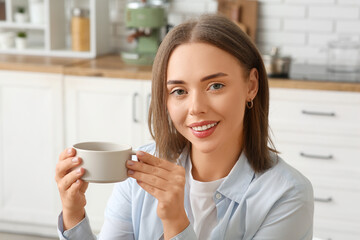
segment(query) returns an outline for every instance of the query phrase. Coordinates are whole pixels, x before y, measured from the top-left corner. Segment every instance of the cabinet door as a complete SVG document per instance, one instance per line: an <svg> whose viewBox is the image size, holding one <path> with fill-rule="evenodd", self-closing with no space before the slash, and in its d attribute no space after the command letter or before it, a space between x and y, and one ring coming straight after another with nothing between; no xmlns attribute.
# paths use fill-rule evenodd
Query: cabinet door
<svg viewBox="0 0 360 240"><path fill-rule="evenodd" d="M55 74L29 73L6 71L0 71L0 174L0 229L7 231L19 231L37 234L53 234L57 224L57 216L60 211L60 203L54 178L55 168L59 153L63 149L62 100L62 76ZM49 227L49 232L43 229Z"/></svg>
<svg viewBox="0 0 360 240"><path fill-rule="evenodd" d="M88 141L108 141L132 145L134 149L144 144L147 130L146 119L148 96L144 87L146 81L140 80L113 79L107 78L65 76L65 83L66 111L66 143L68 147L77 142ZM98 233L103 222L104 210L114 184L90 184L86 194L87 198L87 204L86 209L94 231Z"/></svg>
<svg viewBox="0 0 360 240"><path fill-rule="evenodd" d="M66 117L66 144L69 146L77 142L88 141L109 141L132 145L134 149L143 144L144 122L144 111L145 96L143 96L143 85L141 80L135 80L115 79L92 77L85 77L65 76Z"/></svg>

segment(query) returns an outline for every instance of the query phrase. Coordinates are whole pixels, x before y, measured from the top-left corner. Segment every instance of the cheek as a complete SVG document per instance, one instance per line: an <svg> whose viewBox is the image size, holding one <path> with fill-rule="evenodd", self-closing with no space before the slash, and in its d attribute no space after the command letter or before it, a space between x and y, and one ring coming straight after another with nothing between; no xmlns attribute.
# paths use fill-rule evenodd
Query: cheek
<svg viewBox="0 0 360 240"><path fill-rule="evenodd" d="M238 123L242 123L244 115L245 109L245 99L241 93L237 93L233 94L230 94L221 99L219 98L215 100L213 105L216 109L217 112L221 113L227 120L228 121L234 122L234 124Z"/></svg>
<svg viewBox="0 0 360 240"><path fill-rule="evenodd" d="M167 105L168 112L171 120L176 128L184 122L185 122L186 116L186 108L180 104L176 103L176 101L168 100Z"/></svg>

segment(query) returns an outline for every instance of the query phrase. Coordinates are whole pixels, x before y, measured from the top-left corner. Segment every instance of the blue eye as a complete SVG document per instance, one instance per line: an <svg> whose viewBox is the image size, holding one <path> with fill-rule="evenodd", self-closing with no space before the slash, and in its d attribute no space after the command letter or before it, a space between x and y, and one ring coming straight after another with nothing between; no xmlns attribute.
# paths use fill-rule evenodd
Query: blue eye
<svg viewBox="0 0 360 240"><path fill-rule="evenodd" d="M218 90L224 87L226 85L219 83L215 83L210 86L210 90Z"/></svg>
<svg viewBox="0 0 360 240"><path fill-rule="evenodd" d="M177 89L173 90L170 94L171 94L180 95L178 96L186 94L186 91L183 89Z"/></svg>

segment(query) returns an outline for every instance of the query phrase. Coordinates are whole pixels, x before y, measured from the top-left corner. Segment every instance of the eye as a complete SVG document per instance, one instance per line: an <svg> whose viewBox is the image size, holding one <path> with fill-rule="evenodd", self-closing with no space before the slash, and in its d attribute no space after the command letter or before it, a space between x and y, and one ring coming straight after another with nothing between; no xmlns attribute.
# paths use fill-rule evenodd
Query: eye
<svg viewBox="0 0 360 240"><path fill-rule="evenodd" d="M215 83L211 85L209 89L212 90L218 90L224 87L226 85L219 83Z"/></svg>
<svg viewBox="0 0 360 240"><path fill-rule="evenodd" d="M171 90L170 94L177 95L178 96L186 94L186 91L183 89L176 89L172 91Z"/></svg>

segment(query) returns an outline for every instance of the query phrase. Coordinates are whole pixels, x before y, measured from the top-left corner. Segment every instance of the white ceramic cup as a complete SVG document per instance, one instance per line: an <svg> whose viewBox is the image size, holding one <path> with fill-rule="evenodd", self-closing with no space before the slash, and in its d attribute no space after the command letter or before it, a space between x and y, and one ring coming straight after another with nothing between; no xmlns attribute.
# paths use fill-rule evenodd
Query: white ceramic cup
<svg viewBox="0 0 360 240"><path fill-rule="evenodd" d="M76 155L82 159L82 164L79 166L86 170L82 178L84 181L100 183L110 183L123 181L127 178L127 174L126 161L132 159L131 156L136 154L129 145L125 145L107 142L83 142L72 145L75 150L76 148Z"/></svg>

